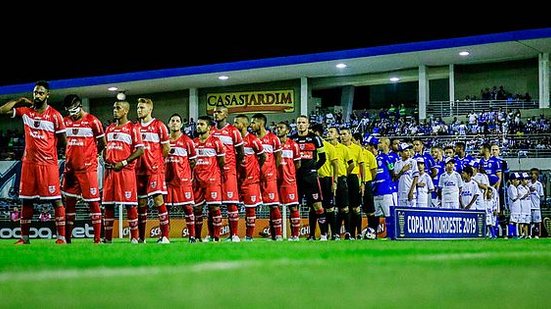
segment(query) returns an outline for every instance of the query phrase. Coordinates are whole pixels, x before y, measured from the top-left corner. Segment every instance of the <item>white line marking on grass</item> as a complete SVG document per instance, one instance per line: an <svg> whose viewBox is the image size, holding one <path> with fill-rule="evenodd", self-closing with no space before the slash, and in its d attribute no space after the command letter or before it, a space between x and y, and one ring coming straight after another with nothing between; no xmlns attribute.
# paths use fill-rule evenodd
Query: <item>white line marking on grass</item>
<svg viewBox="0 0 551 309"><path fill-rule="evenodd" d="M33 270L17 272L6 272L0 273L0 283L18 281L39 281L55 279L72 279L95 278L120 277L167 274L213 271L225 271L238 269L248 267L259 267L268 264L287 265L297 262L286 259L282 259L273 261L226 261L206 262L198 264L194 264L167 266L151 266L131 267L109 268L104 267L81 269L71 269L49 270L39 271Z"/></svg>
<svg viewBox="0 0 551 309"><path fill-rule="evenodd" d="M480 259L503 258L510 258L533 257L538 257L551 256L551 252L482 252L478 253L452 253L424 255L420 255L415 257L414 259L428 261L442 261L457 260Z"/></svg>

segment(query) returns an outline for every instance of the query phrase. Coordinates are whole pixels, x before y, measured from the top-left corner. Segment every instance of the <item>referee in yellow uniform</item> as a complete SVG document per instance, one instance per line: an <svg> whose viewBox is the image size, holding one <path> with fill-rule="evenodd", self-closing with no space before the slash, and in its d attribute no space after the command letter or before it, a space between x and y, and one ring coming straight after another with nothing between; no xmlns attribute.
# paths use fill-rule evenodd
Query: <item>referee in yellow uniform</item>
<svg viewBox="0 0 551 309"><path fill-rule="evenodd" d="M364 157L362 154L362 148L353 142L353 137L349 128L342 128L340 133L341 141L348 149L349 157L353 162L353 164L349 165L347 171L347 180L349 197L350 217L350 239L356 239L356 226L361 225L361 198L360 175L364 175Z"/></svg>

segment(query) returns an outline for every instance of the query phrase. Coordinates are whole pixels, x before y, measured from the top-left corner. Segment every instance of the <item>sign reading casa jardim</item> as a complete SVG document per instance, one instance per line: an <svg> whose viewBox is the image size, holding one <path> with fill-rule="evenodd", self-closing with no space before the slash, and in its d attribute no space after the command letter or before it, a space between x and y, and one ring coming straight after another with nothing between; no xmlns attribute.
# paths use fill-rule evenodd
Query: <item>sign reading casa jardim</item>
<svg viewBox="0 0 551 309"><path fill-rule="evenodd" d="M274 90L270 91L235 92L221 93L207 93L207 113L212 114L216 106L223 105L227 107L229 113L245 113L270 112L274 113L283 112L293 112L295 103L294 94L294 90Z"/></svg>

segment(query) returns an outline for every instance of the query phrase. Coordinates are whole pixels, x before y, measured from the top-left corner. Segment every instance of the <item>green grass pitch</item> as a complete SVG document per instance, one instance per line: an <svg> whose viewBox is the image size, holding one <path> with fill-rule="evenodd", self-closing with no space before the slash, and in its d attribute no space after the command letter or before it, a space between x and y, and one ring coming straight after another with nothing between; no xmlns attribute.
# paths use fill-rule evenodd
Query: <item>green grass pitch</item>
<svg viewBox="0 0 551 309"><path fill-rule="evenodd" d="M489 308L541 308L549 306L548 291L551 285L551 239L527 240L415 241L356 241L322 242L273 242L261 239L248 243L203 243L189 244L182 239L176 239L169 245L148 244L132 245L126 240L107 245L93 245L90 240L75 240L72 245L56 246L53 240L33 240L29 246L14 246L12 241L0 241L0 308L67 308L80 307L101 308L186 307L199 308L342 308L392 307Z"/></svg>

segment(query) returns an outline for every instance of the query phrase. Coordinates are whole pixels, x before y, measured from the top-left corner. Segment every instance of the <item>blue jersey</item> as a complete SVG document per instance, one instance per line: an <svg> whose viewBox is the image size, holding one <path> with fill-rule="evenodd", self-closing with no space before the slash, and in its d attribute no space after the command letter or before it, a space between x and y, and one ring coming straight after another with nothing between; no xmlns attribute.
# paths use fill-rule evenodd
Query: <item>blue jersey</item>
<svg viewBox="0 0 551 309"><path fill-rule="evenodd" d="M445 172L445 161L443 160L439 160L441 161L435 161L435 163L433 167L433 169L436 169L436 176L431 178L436 189L438 186L438 184L440 176ZM433 196L431 197L435 199L437 198L437 194L436 190L434 190L431 195Z"/></svg>
<svg viewBox="0 0 551 309"><path fill-rule="evenodd" d="M373 192L374 196L379 196L391 194L396 190L393 190L393 185L392 176L394 168L394 162L392 162L388 155L383 153L381 153L376 156L377 164L377 172L372 183Z"/></svg>
<svg viewBox="0 0 551 309"><path fill-rule="evenodd" d="M424 169L427 174L432 175L432 169L434 168L435 162L433 158L429 153L426 152L422 154L418 153L417 153L412 157L415 159L419 157L421 157L424 159L425 167Z"/></svg>
<svg viewBox="0 0 551 309"><path fill-rule="evenodd" d="M502 172L501 160L497 158L493 157L488 158L490 159L483 159L485 158L480 159L480 168L484 170L489 179L490 185L493 186L497 183L498 179L499 179L497 175L498 172Z"/></svg>
<svg viewBox="0 0 551 309"><path fill-rule="evenodd" d="M468 166L471 161L474 161L474 158L470 155L464 155L466 156L462 158L458 158L460 157L456 155L454 158L455 159L455 163L456 171L460 174L461 174L464 167Z"/></svg>
<svg viewBox="0 0 551 309"><path fill-rule="evenodd" d="M390 162L392 162L395 166L396 162L397 162L401 160L401 157L395 152L391 152L393 151L389 152L387 156L388 156ZM399 179L396 179L396 180L392 182L392 192L397 192L398 184Z"/></svg>

